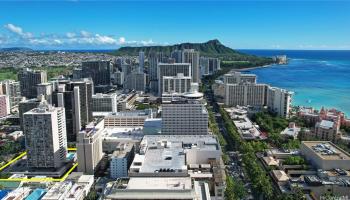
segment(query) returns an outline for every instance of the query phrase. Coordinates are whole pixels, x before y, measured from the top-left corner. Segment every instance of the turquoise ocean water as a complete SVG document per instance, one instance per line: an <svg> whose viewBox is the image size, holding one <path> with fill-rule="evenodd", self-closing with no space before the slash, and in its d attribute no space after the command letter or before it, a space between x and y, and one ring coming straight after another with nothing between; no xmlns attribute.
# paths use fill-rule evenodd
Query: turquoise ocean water
<svg viewBox="0 0 350 200"><path fill-rule="evenodd" d="M271 84L271 85L287 89L294 92L293 101L293 105L310 106L318 109L323 106L327 108L336 108L346 113L349 118L350 114L350 51L309 51L287 50L240 50L243 52L262 56L285 55L290 59L288 64L284 65L273 65L269 67L250 70L245 73L255 73L258 77L258 82Z"/></svg>

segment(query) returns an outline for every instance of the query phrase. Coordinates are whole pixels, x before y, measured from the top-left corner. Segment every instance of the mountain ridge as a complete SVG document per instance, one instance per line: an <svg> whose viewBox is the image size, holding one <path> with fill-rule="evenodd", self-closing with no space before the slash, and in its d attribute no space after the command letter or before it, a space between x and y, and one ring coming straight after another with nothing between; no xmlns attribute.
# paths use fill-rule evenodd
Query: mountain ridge
<svg viewBox="0 0 350 200"><path fill-rule="evenodd" d="M270 58L261 57L240 52L224 45L217 39L213 39L203 43L192 43L188 42L171 45L167 45L161 46L162 45L150 46L142 46L134 47L130 46L126 47L122 47L111 53L118 56L124 56L128 55L133 56L137 56L141 50L143 51L147 57L151 52L162 52L168 55L175 50L190 49L194 49L200 52L200 56L215 57L220 59L224 61L247 61L253 63L272 63L272 59Z"/></svg>

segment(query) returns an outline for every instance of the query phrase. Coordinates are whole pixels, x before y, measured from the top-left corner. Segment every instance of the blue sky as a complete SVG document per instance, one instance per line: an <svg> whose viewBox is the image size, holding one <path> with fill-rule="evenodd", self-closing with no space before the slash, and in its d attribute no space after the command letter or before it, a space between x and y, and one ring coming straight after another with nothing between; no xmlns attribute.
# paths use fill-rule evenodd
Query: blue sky
<svg viewBox="0 0 350 200"><path fill-rule="evenodd" d="M216 38L226 45L236 49L350 49L350 1L298 1L294 2L284 1L198 1L172 1L165 0L161 1L115 1L97 2L75 1L61 2L57 1L35 2L26 1L0 2L0 47L25 46L37 49L114 49L121 46L138 45L161 45L185 42L202 42Z"/></svg>

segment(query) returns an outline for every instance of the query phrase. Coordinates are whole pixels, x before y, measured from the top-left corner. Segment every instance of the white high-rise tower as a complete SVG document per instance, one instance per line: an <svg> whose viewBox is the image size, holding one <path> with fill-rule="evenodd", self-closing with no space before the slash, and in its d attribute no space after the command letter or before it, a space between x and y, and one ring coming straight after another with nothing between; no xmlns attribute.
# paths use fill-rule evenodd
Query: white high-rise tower
<svg viewBox="0 0 350 200"><path fill-rule="evenodd" d="M23 131L25 136L27 155L27 163L28 167L33 168L59 168L64 165L66 160L67 148L67 135L66 130L65 109L62 107L53 107L45 102L40 104L38 108L35 108L23 114Z"/></svg>

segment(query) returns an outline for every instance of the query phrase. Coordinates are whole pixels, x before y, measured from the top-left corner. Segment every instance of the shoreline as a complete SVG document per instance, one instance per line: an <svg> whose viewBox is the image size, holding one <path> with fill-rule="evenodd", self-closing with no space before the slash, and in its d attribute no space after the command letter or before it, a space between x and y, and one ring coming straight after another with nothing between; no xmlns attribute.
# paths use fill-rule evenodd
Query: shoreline
<svg viewBox="0 0 350 200"><path fill-rule="evenodd" d="M342 109L332 106L329 106L325 105L321 106L309 105L301 103L294 103L293 101L292 106L292 107L307 108L311 108L315 110L320 111L322 107L329 110L330 109L336 109L336 110L341 112L344 113L344 114L347 119L350 119L350 113L347 112L342 110ZM251 70L260 69L271 67L278 65L279 64L270 64L261 66L254 67L250 67L241 69L237 69L236 71L241 72L246 72Z"/></svg>
<svg viewBox="0 0 350 200"><path fill-rule="evenodd" d="M265 68L271 67L277 64L270 64L266 65L253 67L244 68L240 69L236 69L236 71L242 72L256 69Z"/></svg>

